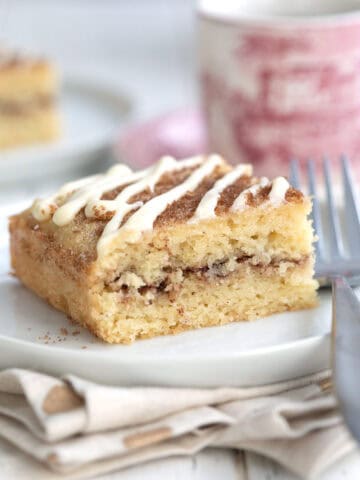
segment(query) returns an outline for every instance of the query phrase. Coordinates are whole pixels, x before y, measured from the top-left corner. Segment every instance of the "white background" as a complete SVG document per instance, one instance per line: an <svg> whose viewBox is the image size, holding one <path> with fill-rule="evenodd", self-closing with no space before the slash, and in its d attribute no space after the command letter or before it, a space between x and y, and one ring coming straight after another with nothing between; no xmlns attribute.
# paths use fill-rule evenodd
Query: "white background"
<svg viewBox="0 0 360 480"><path fill-rule="evenodd" d="M76 74L89 75L128 93L136 99L138 107L138 114L145 118L185 105L191 105L196 99L193 4L190 0L0 0L0 43L42 53L56 60L64 74Z"/></svg>

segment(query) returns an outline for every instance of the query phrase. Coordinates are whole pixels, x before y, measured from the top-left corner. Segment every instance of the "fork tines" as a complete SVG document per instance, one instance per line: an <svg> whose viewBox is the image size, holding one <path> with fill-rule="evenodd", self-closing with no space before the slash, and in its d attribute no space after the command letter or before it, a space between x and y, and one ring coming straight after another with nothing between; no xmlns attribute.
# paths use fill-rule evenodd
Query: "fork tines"
<svg viewBox="0 0 360 480"><path fill-rule="evenodd" d="M340 159L341 165L342 177L343 215L338 215L337 188L334 183L329 160L325 158L321 165L322 175L317 175L316 164L312 159L307 161L307 182L309 194L312 198L313 206L312 217L314 228L319 241L315 244L316 256L316 275L321 276L358 274L360 270L360 224L359 201L356 194L355 183L351 171L349 160L344 156ZM299 161L291 160L289 181L296 189L301 187ZM322 215L322 209L326 209L326 215ZM322 202L322 193L324 198Z"/></svg>

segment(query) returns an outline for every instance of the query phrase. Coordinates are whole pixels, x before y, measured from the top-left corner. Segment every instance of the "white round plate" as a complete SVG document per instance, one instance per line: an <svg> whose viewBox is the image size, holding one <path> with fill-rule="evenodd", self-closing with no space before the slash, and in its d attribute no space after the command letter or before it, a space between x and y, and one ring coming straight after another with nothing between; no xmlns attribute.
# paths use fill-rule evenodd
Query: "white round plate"
<svg viewBox="0 0 360 480"><path fill-rule="evenodd" d="M207 387L258 385L280 381L319 371L329 366L329 337L331 310L330 293L323 290L320 295L320 305L315 309L280 314L251 322L245 322L187 332L176 335L138 341L131 345L108 345L98 340L85 330L69 322L65 315L55 310L21 285L17 279L11 276L7 248L1 247L0 252L0 368L16 367L38 369L47 373L59 375L69 373L108 384L184 386Z"/></svg>
<svg viewBox="0 0 360 480"><path fill-rule="evenodd" d="M59 103L63 126L63 136L57 141L51 143L11 149L0 151L0 183L23 180L45 175L52 175L70 170L79 170L86 165L102 157L113 142L116 134L131 110L129 99L125 96L100 86L74 80L65 80L60 94Z"/></svg>

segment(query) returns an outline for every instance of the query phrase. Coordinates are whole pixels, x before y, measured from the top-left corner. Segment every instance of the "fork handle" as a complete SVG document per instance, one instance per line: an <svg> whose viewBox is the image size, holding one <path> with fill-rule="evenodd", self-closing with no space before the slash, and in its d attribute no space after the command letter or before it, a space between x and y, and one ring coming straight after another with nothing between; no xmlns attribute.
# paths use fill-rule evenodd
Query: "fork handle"
<svg viewBox="0 0 360 480"><path fill-rule="evenodd" d="M348 427L357 441L360 443L360 302L355 293L349 285L348 281L343 277L336 277L332 279L333 291L333 322L332 335L333 339L332 358L336 393L343 416Z"/></svg>

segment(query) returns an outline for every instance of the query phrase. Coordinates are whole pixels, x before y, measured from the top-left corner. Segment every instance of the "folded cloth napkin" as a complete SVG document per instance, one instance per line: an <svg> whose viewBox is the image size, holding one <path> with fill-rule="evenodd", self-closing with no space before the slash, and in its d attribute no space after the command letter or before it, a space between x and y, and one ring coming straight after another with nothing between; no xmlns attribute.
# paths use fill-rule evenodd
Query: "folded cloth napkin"
<svg viewBox="0 0 360 480"><path fill-rule="evenodd" d="M87 478L93 475L155 459L176 455L191 455L208 446L226 448L250 450L270 457L304 478L317 475L355 447L340 418L335 399L330 393L331 379L328 371L286 382L253 388L191 389L139 387L113 387L103 386L72 376L67 376L61 379L30 371L18 369L11 369L0 372L0 435L31 456L47 465L56 475L50 478Z"/></svg>

